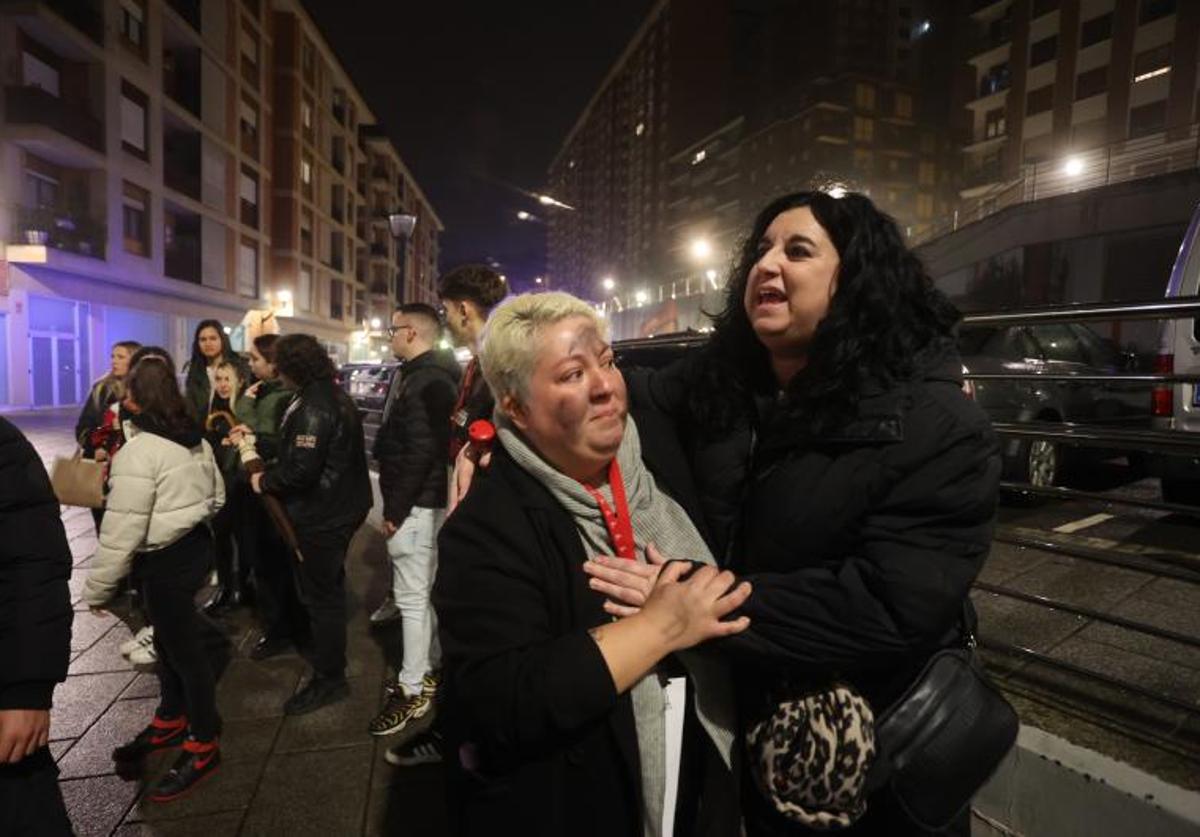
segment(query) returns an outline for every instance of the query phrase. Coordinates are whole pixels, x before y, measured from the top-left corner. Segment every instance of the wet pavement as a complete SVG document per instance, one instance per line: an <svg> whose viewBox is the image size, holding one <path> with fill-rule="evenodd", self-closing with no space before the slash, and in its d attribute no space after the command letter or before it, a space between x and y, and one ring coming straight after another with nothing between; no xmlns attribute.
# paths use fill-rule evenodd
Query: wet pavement
<svg viewBox="0 0 1200 837"><path fill-rule="evenodd" d="M348 628L350 699L305 716L284 718L281 703L297 689L307 671L304 661L293 653L257 663L247 656L259 634L251 613L245 609L211 624L211 646L224 664L218 687L218 706L223 717L222 766L190 794L172 803L157 804L142 799L144 788L168 767L174 752L151 758L142 777L118 777L110 751L133 736L150 720L157 702L157 682L151 671L138 671L117 650L132 634L129 626L113 615L92 613L79 597L96 541L92 518L88 509L64 507L63 518L75 562L70 586L75 610L69 676L55 691L50 745L60 770L60 785L74 827L79 837L122 837L262 835L441 835L446 833L442 769L434 764L395 769L384 761L385 750L416 730L385 738L371 738L365 729L385 698L382 685L399 649L399 626L372 631L367 616L384 597L391 574L376 519L369 520L353 539L347 558L350 621ZM49 469L55 457L71 455L74 414L9 415L35 445Z"/></svg>

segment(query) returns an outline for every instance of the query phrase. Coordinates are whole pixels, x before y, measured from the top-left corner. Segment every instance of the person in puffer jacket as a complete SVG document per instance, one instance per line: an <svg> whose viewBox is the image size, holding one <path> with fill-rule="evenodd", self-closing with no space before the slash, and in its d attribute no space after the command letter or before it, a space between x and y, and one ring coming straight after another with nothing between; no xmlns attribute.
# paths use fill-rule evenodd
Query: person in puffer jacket
<svg viewBox="0 0 1200 837"><path fill-rule="evenodd" d="M200 622L193 599L213 565L213 540L209 522L225 501L224 483L211 449L191 415L167 362L157 357L145 357L130 372L124 406L132 416L127 441L113 459L109 479L109 493L97 549L82 596L92 608L102 608L116 592L121 579L132 572L140 584L147 612L154 631L154 644L159 663L160 703L150 724L129 743L114 750L113 759L119 763L139 762L152 751L180 746L182 751L173 766L148 792L150 801L165 802L179 797L219 766L218 736L221 724L216 707L214 674L202 647Z"/></svg>

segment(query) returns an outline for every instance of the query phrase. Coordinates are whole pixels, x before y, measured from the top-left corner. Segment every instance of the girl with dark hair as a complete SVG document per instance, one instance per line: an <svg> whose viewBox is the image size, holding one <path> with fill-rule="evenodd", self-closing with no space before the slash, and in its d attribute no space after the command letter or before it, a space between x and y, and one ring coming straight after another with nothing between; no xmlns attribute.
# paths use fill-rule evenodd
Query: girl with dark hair
<svg viewBox="0 0 1200 837"><path fill-rule="evenodd" d="M200 322L195 330L190 359L185 367L186 379L185 387L187 398L196 416L202 418L208 415L215 388L216 368L223 362L237 363L241 379L247 377L242 367L242 361L233 350L228 336L220 322L214 319L207 319Z"/></svg>
<svg viewBox="0 0 1200 837"><path fill-rule="evenodd" d="M275 342L275 364L283 384L297 391L282 416L277 460L264 471L250 475L253 491L277 496L285 505L304 559L294 566L308 613L313 646L311 659L314 671L303 689L284 702L285 715L303 714L347 697L350 689L345 677L346 657L346 612L344 558L350 539L365 519L373 503L361 423L356 406L334 380L335 369L324 348L311 335L287 335Z"/></svg>
<svg viewBox="0 0 1200 837"><path fill-rule="evenodd" d="M251 659L265 659L283 652L294 644L302 644L306 641L307 619L296 597L291 555L257 498L248 496L241 505L238 540L248 566L253 570L262 634L250 652ZM229 436L235 447L240 445L244 434L253 434L255 449L269 468L277 459L282 416L295 391L280 380L275 363L275 346L280 337L271 333L255 337L249 353L251 371L258 380L247 389L236 405L236 416L239 422Z"/></svg>
<svg viewBox="0 0 1200 837"><path fill-rule="evenodd" d="M774 751L793 735L765 736L788 699L845 686L867 707L854 717L867 726L906 690L936 650L960 644L975 626L967 594L990 548L1000 466L996 440L986 415L962 394L962 368L952 337L958 313L934 286L893 223L864 196L803 192L775 200L760 213L739 255L710 344L658 374L629 376L634 403L652 404L672 416L688 449L717 555L754 586L741 613L751 618L748 632L712 643L739 666L740 706L748 741L745 811L749 835L810 834L834 825L849 835L923 835L886 789L866 792L864 747L829 779L856 792L837 797L841 807L803 795L781 798L780 782L768 772L783 756ZM584 566L613 614L628 615L644 601L660 568L601 557ZM969 833L966 811L944 833Z"/></svg>
<svg viewBox="0 0 1200 837"><path fill-rule="evenodd" d="M212 539L207 523L224 503L224 486L211 449L193 418L169 366L160 356L141 358L130 374L124 406L131 415L128 440L113 461L107 510L84 590L84 599L92 608L103 608L116 591L119 581L132 572L139 582L154 632L153 640L159 663L160 703L150 724L129 743L114 750L114 760L124 763L139 762L152 751L179 747L183 750L169 771L149 790L148 799L159 802L174 800L218 767L220 759L217 737L221 728L215 700L215 678L201 642L201 625L192 600L212 567Z"/></svg>

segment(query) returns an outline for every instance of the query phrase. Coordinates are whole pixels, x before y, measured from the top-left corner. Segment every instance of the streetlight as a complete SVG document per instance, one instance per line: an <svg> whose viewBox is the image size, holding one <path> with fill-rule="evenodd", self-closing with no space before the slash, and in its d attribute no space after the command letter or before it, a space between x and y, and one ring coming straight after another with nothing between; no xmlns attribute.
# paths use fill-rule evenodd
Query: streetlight
<svg viewBox="0 0 1200 837"><path fill-rule="evenodd" d="M649 297L648 293L644 290L638 290L635 294L635 300L638 305L643 305L647 302Z"/></svg>
<svg viewBox="0 0 1200 837"><path fill-rule="evenodd" d="M615 288L616 284L614 279L610 276L605 276L602 280L601 284L605 291L611 291Z"/></svg>
<svg viewBox="0 0 1200 837"><path fill-rule="evenodd" d="M715 282L718 274L716 270L712 269L708 269L705 273L706 278L711 282Z"/></svg>
<svg viewBox="0 0 1200 837"><path fill-rule="evenodd" d="M566 210L574 210L575 208L556 199L548 195L542 194L538 194L536 197L540 204Z"/></svg>
<svg viewBox="0 0 1200 837"><path fill-rule="evenodd" d="M534 280L535 284L540 285L544 284L543 283L543 277L539 276L538 276L534 278Z"/></svg>
<svg viewBox="0 0 1200 837"><path fill-rule="evenodd" d="M711 243L707 238L700 237L692 240L689 247L692 257L698 261L704 261L711 257L713 250Z"/></svg>
<svg viewBox="0 0 1200 837"><path fill-rule="evenodd" d="M1084 166L1083 161L1078 157L1074 156L1067 159L1062 166L1062 170L1064 174L1070 177L1076 177L1082 174Z"/></svg>
<svg viewBox="0 0 1200 837"><path fill-rule="evenodd" d="M378 316L371 319L370 323L372 330L379 330L382 324L381 320Z"/></svg>
<svg viewBox="0 0 1200 837"><path fill-rule="evenodd" d="M389 213L387 217L391 233L394 238L402 240L410 238L414 232L417 221L417 217L415 215L403 213Z"/></svg>

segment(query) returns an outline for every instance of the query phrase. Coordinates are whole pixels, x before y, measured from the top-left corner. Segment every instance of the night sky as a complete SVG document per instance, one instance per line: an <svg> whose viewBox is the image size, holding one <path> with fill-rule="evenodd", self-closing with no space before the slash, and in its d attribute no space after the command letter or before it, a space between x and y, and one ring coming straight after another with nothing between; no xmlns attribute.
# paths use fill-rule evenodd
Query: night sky
<svg viewBox="0 0 1200 837"><path fill-rule="evenodd" d="M516 291L525 289L545 268L545 228L516 218L521 208L543 217L546 211L518 190L538 191L544 184L547 167L560 144L652 5L652 0L518 0L511 2L436 0L304 0L307 8L379 120L386 126L399 151L447 228L441 239L441 269L468 261L496 260Z"/></svg>

